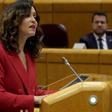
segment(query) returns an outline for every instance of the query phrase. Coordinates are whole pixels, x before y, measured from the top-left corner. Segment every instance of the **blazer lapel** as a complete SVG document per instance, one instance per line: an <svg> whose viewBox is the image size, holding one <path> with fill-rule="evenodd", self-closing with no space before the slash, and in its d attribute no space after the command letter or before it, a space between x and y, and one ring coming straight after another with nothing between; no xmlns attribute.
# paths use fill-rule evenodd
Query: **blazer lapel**
<svg viewBox="0 0 112 112"><path fill-rule="evenodd" d="M94 48L98 48L96 40L93 34L91 36L91 44L93 47Z"/></svg>
<svg viewBox="0 0 112 112"><path fill-rule="evenodd" d="M112 49L112 37L111 36L107 36L107 40L106 38L107 42L107 44L109 49Z"/></svg>
<svg viewBox="0 0 112 112"><path fill-rule="evenodd" d="M10 56L10 52L8 56L9 60L17 73L21 80L23 84L26 94L28 94L28 81L27 72L23 66L22 63L19 58L17 54L11 54Z"/></svg>

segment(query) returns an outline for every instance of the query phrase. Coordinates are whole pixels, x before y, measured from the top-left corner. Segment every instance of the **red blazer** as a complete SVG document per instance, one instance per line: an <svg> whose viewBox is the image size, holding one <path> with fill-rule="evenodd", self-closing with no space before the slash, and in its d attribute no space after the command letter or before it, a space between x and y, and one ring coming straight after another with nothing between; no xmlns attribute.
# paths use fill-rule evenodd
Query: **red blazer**
<svg viewBox="0 0 112 112"><path fill-rule="evenodd" d="M0 112L20 112L21 109L28 109L28 112L33 112L34 106L34 95L41 95L50 93L50 91L41 90L37 90L37 86L36 82L34 62L33 62L28 54L29 53L26 53L27 67L27 71L24 67L20 59L16 53L10 53L5 50L2 44L0 44Z"/></svg>

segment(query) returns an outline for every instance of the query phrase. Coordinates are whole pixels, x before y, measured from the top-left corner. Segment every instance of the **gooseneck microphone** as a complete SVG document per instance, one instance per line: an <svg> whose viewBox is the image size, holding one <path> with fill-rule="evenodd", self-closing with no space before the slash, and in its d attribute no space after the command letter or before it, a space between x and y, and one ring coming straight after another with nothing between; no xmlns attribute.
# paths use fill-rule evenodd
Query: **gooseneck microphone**
<svg viewBox="0 0 112 112"><path fill-rule="evenodd" d="M65 57L62 57L62 59L64 62L64 64L68 66L73 73L73 75L74 75L82 82L83 81L73 68Z"/></svg>
<svg viewBox="0 0 112 112"><path fill-rule="evenodd" d="M81 80L79 81L81 82L84 80L82 79L81 78L72 67L68 61L65 57L62 57L63 60L65 65L67 65L73 73L74 76L78 78L77 79ZM45 86L39 87L38 88L44 89L48 88L48 87L53 85L61 81L64 81L67 77L64 78L59 80L57 80L57 81L52 83ZM57 90L61 90L65 88L70 86L70 85L74 84L74 80L71 81L62 87Z"/></svg>

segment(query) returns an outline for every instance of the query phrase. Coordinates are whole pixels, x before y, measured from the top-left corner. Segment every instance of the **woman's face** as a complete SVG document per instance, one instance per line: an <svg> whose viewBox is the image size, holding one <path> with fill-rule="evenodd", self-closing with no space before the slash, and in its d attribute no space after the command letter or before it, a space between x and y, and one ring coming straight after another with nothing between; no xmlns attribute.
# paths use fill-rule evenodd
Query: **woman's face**
<svg viewBox="0 0 112 112"><path fill-rule="evenodd" d="M19 27L19 35L27 38L35 35L36 29L38 24L35 18L36 18L36 12L34 8L32 6L31 11L31 13L29 17L24 18L20 26Z"/></svg>

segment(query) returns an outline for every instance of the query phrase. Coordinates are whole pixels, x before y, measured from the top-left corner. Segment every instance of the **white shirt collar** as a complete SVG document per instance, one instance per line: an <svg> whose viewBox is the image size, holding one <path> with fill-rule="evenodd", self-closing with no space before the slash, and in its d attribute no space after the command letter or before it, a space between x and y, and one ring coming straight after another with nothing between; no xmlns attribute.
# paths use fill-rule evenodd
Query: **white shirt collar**
<svg viewBox="0 0 112 112"><path fill-rule="evenodd" d="M106 37L106 33L104 33L101 38L102 39L103 49L108 49L108 47ZM98 41L99 38L97 34L93 33L93 34L95 37L97 43L98 49L100 49L99 44L99 39Z"/></svg>
<svg viewBox="0 0 112 112"><path fill-rule="evenodd" d="M99 37L104 41L106 41L106 33L105 33L101 36L103 37ZM95 36L96 40L100 39L99 38L97 34L95 33L92 34Z"/></svg>

